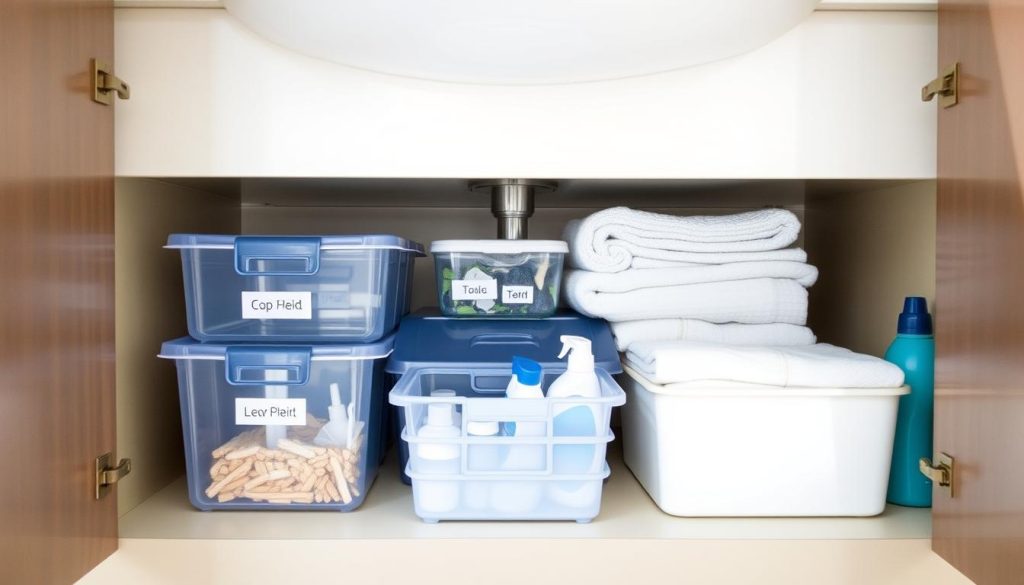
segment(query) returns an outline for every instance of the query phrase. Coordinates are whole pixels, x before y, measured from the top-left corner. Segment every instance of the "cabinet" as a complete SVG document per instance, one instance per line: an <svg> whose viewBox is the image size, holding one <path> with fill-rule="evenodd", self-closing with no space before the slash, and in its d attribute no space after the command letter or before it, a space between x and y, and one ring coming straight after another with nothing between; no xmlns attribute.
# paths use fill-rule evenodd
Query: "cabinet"
<svg viewBox="0 0 1024 585"><path fill-rule="evenodd" d="M811 324L822 339L878 355L890 337L900 298L909 293L937 296L940 331L946 331L946 415L953 422L974 388L961 374L976 373L996 354L1006 368L986 372L992 405L972 418L990 431L972 455L995 510L966 506L939 509L935 525L984 516L1013 517L1013 480L991 467L983 452L1014 420L1012 363L1020 341L992 305L971 302L978 297L1004 302L1018 285L1016 272L993 270L990 261L1010 263L1020 225L1020 154L1014 150L1012 108L1021 80L993 84L995 55L1014 63L1020 53L1001 53L986 45L963 67L986 77L967 78L962 105L938 116L947 123L978 102L1004 122L1001 134L978 133L969 146L981 154L951 178L933 156L937 130L934 107L919 103L919 87L936 73L936 13L929 11L821 11L788 35L751 54L687 70L615 82L549 87L496 88L413 81L349 69L291 54L256 38L217 9L128 9L115 11L118 74L133 83L133 98L117 106L115 159L117 183L102 217L113 220L114 247L84 248L85 259L115 258L115 292L99 295L117 309L97 321L116 328L116 360L102 344L79 339L77 347L99 352L84 362L117 368L117 453L136 458L135 471L117 490L124 553L134 561L104 564L84 581L199 575L218 581L323 574L341 557L346 577L371 575L392 558L409 567L426 566L438 557L467 559L465 570L480 573L513 556L565 571L564 559L588 559L579 572L594 579L677 578L900 582L965 582L928 550L929 515L897 510L881 519L833 522L678 520L659 515L621 466L609 488L608 523L578 528L538 524L423 527L400 502L404 494L386 469L364 510L348 517L286 515L282 518L206 515L200 519L173 490L182 468L174 373L154 357L160 341L184 333L178 257L159 248L170 231L216 231L248 233L395 232L425 242L445 236L489 237L494 227L486 201L465 189L470 177L507 176L557 179L559 191L541 198L530 230L534 237L557 237L566 220L617 203L676 212L722 212L770 205L791 208L804 219L803 245L823 276L811 293ZM987 525L1007 540L993 548L954 531L935 545L982 583L1001 583L1012 573L1014 528L1001 520ZM995 36L975 12L940 11L947 24L960 18L997 48L1021 25L1019 13L1002 11L980 4L1003 18ZM415 305L431 304L432 278L428 260L418 265ZM281 567L243 568L246 558L291 558L286 576ZM53 315L74 320L97 315L53 300ZM4 368L23 368L12 345L4 345ZM20 287L46 287L31 274L16 273ZM995 335L1000 347L976 342L979 331ZM24 227L25 213L6 215L7 226ZM21 170L4 167L5 191ZM978 570L971 559L982 556L997 568ZM1012 440L1000 450L1004 458L1017 454ZM32 326L4 312L5 318L25 330ZM42 389L46 380L29 380L24 388ZM51 530L59 537L76 528L63 525ZM1003 152L992 168L981 159ZM62 283L59 270L40 277ZM601 558L631 559L620 563L589 562ZM76 486L88 484L77 467Z"/></svg>

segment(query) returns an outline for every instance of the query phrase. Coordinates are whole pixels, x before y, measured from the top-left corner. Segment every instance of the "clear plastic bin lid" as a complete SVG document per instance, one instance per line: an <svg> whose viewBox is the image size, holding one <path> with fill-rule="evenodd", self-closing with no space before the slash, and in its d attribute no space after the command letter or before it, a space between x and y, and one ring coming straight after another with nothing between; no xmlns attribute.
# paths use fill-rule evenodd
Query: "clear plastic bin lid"
<svg viewBox="0 0 1024 585"><path fill-rule="evenodd" d="M170 234L165 249L236 249L236 243L258 244L265 247L279 246L290 248L305 242L320 250L359 249L394 249L414 253L421 256L425 255L423 246L416 242L392 235L384 234L344 235L278 236L245 235Z"/></svg>
<svg viewBox="0 0 1024 585"><path fill-rule="evenodd" d="M568 245L565 241L553 240L496 240L443 240L432 242L430 250L432 254L457 253L513 254L537 253L568 254Z"/></svg>
<svg viewBox="0 0 1024 585"><path fill-rule="evenodd" d="M396 336L392 334L376 342L363 344L255 344L251 343L235 345L199 342L189 337L163 342L158 358L175 359L223 360L232 352L243 352L253 355L276 355L294 353L308 353L312 361L383 359L392 353Z"/></svg>
<svg viewBox="0 0 1024 585"><path fill-rule="evenodd" d="M411 369L444 367L465 368L510 368L512 356L517 355L537 361L546 369L565 369L566 360L557 358L562 348L561 335L572 335L584 337L591 340L596 367L614 375L622 371L618 353L608 324L602 320L585 317L573 311L563 310L548 318L531 320L492 320L443 317L435 308L421 310L403 319L396 337L394 350L386 366L386 371L395 374L403 374Z"/></svg>

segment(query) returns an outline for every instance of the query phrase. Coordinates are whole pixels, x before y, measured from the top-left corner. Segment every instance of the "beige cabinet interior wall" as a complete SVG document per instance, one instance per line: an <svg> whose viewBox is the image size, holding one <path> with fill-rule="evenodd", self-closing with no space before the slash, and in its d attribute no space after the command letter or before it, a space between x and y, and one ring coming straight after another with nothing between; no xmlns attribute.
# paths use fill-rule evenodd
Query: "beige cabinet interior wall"
<svg viewBox="0 0 1024 585"><path fill-rule="evenodd" d="M836 344L861 352L881 356L896 333L896 322L905 296L925 296L934 315L935 288L936 187L934 181L919 181L884 188L863 191L831 188L809 189L806 196L805 243L810 262L820 267L820 279L810 290L809 322L821 341Z"/></svg>
<svg viewBox="0 0 1024 585"><path fill-rule="evenodd" d="M123 515L184 472L177 383L173 365L156 357L162 342L187 334L180 258L177 252L162 249L170 232L236 232L241 228L238 197L218 195L151 179L117 179L115 188L116 372L117 443L119 456L132 457L133 472L118 485L118 511Z"/></svg>

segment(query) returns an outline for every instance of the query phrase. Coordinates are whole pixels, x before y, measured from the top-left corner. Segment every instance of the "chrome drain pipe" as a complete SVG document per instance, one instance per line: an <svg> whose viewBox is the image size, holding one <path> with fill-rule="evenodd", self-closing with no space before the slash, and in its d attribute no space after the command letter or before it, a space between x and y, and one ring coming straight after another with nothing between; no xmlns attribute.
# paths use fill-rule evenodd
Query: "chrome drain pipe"
<svg viewBox="0 0 1024 585"><path fill-rule="evenodd" d="M497 221L497 239L528 239L528 221L534 212L534 195L538 190L553 191L557 188L557 182L553 181L522 179L497 179L470 182L470 189L474 191L491 191L491 210Z"/></svg>

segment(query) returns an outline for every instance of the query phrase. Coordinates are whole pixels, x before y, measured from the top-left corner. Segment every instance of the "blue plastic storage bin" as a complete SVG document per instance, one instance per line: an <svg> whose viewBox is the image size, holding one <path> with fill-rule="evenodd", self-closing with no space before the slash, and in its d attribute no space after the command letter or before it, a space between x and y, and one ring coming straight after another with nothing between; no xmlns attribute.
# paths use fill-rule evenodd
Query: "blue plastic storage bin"
<svg viewBox="0 0 1024 585"><path fill-rule="evenodd" d="M420 310L403 319L395 342L395 349L385 366L388 373L400 376L414 369L433 368L457 368L503 369L510 366L512 356L517 355L535 360L549 373L565 372L566 362L557 358L562 346L560 335L580 336L591 340L596 367L612 374L622 373L620 360L609 325L602 320L585 317L573 311L562 310L552 317L540 320L472 320L445 317L436 308ZM410 485L411 480L405 471L409 456L408 443L399 440L402 481ZM405 409L398 409L396 435L405 427Z"/></svg>
<svg viewBox="0 0 1024 585"><path fill-rule="evenodd" d="M512 369L425 368L408 371L390 393L390 402L404 410L406 424L401 438L411 446L407 469L412 485L416 514L428 523L443 520L573 520L587 523L599 514L603 481L610 473L605 459L607 444L614 439L609 427L612 408L625 403L625 394L607 371L597 370L602 396L595 398L508 399L503 394ZM554 419L558 414L574 407L582 408L585 416L594 416L594 436L554 436ZM447 438L422 434L428 410L434 405L451 405L456 430ZM467 431L471 422L530 424L537 434L530 436L474 436ZM549 372L542 382L545 391L558 374ZM432 394L441 388L455 395L441 397ZM436 454L444 453L442 462Z"/></svg>
<svg viewBox="0 0 1024 585"><path fill-rule="evenodd" d="M170 236L166 248L181 250L189 334L203 342L370 342L380 339L392 331L409 308L414 257L424 256L422 245L390 235L322 236L301 237L285 236L226 236L175 234Z"/></svg>
<svg viewBox="0 0 1024 585"><path fill-rule="evenodd" d="M375 343L359 345L223 345L200 343L188 337L164 343L159 357L175 360L178 374L180 402L190 501L197 509L328 509L348 511L359 507L372 483L384 454L385 382L384 364L393 347L393 335Z"/></svg>

